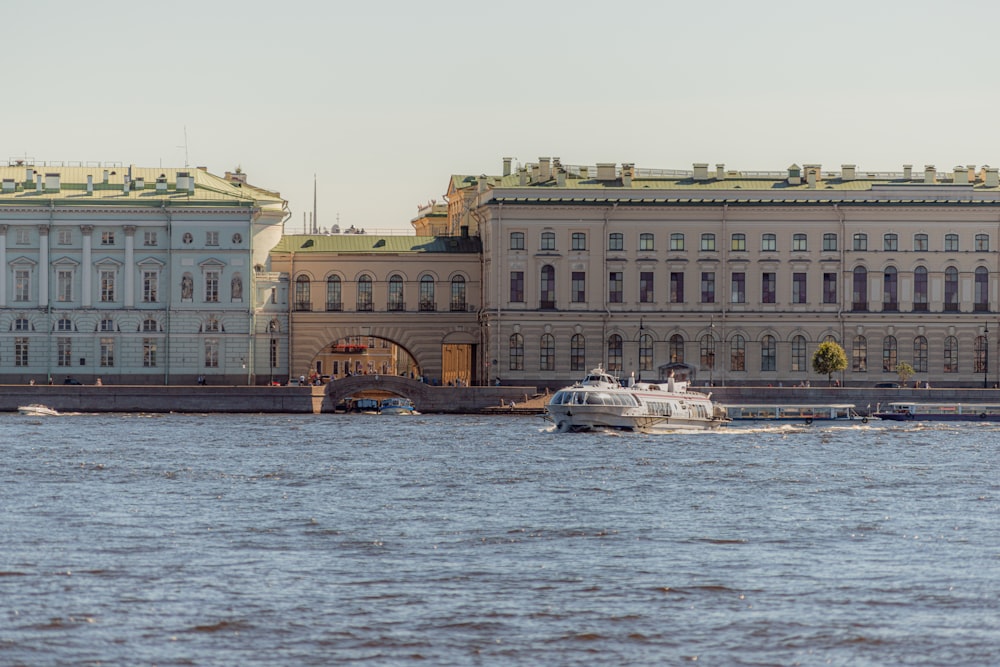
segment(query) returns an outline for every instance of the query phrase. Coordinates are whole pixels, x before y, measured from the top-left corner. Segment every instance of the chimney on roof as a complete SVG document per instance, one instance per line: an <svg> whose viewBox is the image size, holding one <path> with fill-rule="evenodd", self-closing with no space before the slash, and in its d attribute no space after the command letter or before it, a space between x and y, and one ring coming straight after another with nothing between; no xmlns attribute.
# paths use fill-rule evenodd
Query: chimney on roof
<svg viewBox="0 0 1000 667"><path fill-rule="evenodd" d="M803 167L807 175L810 170L814 170L815 172L816 181L822 180L821 165L819 164L804 164Z"/></svg>
<svg viewBox="0 0 1000 667"><path fill-rule="evenodd" d="M137 177L134 182L135 182L135 190L144 190L145 184L144 177Z"/></svg>
<svg viewBox="0 0 1000 667"><path fill-rule="evenodd" d="M841 167L841 180L846 182L849 181L854 181L856 178L856 165L852 164L843 164Z"/></svg>
<svg viewBox="0 0 1000 667"><path fill-rule="evenodd" d="M88 195L93 195L93 175L88 173L87 177L87 181L86 190Z"/></svg>
<svg viewBox="0 0 1000 667"><path fill-rule="evenodd" d="M708 163L693 163L693 180L699 182L708 180Z"/></svg>
<svg viewBox="0 0 1000 667"><path fill-rule="evenodd" d="M105 184L109 184L109 172L106 168L104 171L103 169L103 181L101 181Z"/></svg>
<svg viewBox="0 0 1000 667"><path fill-rule="evenodd" d="M811 167L807 171L807 184L810 189L815 189L817 185L817 175L818 169Z"/></svg>
<svg viewBox="0 0 1000 667"><path fill-rule="evenodd" d="M634 175L634 163L622 163L622 178L623 186L631 188Z"/></svg>
<svg viewBox="0 0 1000 667"><path fill-rule="evenodd" d="M527 170L524 166L518 169L519 185L522 186L526 186L528 183L528 175Z"/></svg>
<svg viewBox="0 0 1000 667"><path fill-rule="evenodd" d="M506 177L507 176L511 175L511 171L512 157L503 157L503 168L502 175Z"/></svg>
<svg viewBox="0 0 1000 667"><path fill-rule="evenodd" d="M167 180L165 175L160 175L156 180L156 189L157 193L164 193L168 190Z"/></svg>
<svg viewBox="0 0 1000 667"><path fill-rule="evenodd" d="M551 177L551 167L550 158L546 157L539 157L539 180L542 182L548 181Z"/></svg>
<svg viewBox="0 0 1000 667"><path fill-rule="evenodd" d="M984 175L983 177L985 187L995 188L1000 187L1000 176L998 176L998 168L984 165L983 170Z"/></svg>
<svg viewBox="0 0 1000 667"><path fill-rule="evenodd" d="M25 188L34 184L34 176L35 172L32 168L28 167L26 169L25 184Z"/></svg>
<svg viewBox="0 0 1000 667"><path fill-rule="evenodd" d="M477 189L479 193L485 193L488 189L488 181L486 175L480 175L477 180Z"/></svg>
<svg viewBox="0 0 1000 667"><path fill-rule="evenodd" d="M558 187L566 187L566 170L560 166L556 171L556 183Z"/></svg>
<svg viewBox="0 0 1000 667"><path fill-rule="evenodd" d="M800 185L802 181L801 176L801 168L797 164L793 164L788 167L787 172L788 174L787 179L788 185Z"/></svg>
<svg viewBox="0 0 1000 667"><path fill-rule="evenodd" d="M188 182L191 178L188 172L178 172L176 176L176 191L184 191L188 190Z"/></svg>
<svg viewBox="0 0 1000 667"><path fill-rule="evenodd" d="M936 182L936 169L934 165L925 165L924 172L924 184L931 184Z"/></svg>
<svg viewBox="0 0 1000 667"><path fill-rule="evenodd" d="M585 180L589 179L589 166L581 166L579 169L579 175L580 179Z"/></svg>
<svg viewBox="0 0 1000 667"><path fill-rule="evenodd" d="M966 167L968 175L968 179L970 183L975 183L977 179L976 170L976 165L967 165Z"/></svg>
<svg viewBox="0 0 1000 667"><path fill-rule="evenodd" d="M10 193L15 192L16 188L16 184L13 178L4 178L2 182L2 193Z"/></svg>
<svg viewBox="0 0 1000 667"><path fill-rule="evenodd" d="M616 163L597 163L597 180L602 181L607 181L616 180Z"/></svg>
<svg viewBox="0 0 1000 667"><path fill-rule="evenodd" d="M912 180L912 165L908 164L903 164L903 176L904 180Z"/></svg>
<svg viewBox="0 0 1000 667"><path fill-rule="evenodd" d="M725 180L725 167L724 163L716 163L716 179L721 181Z"/></svg>
<svg viewBox="0 0 1000 667"><path fill-rule="evenodd" d="M963 165L959 165L954 168L953 177L953 183L958 184L967 184L969 180L968 177L968 173Z"/></svg>

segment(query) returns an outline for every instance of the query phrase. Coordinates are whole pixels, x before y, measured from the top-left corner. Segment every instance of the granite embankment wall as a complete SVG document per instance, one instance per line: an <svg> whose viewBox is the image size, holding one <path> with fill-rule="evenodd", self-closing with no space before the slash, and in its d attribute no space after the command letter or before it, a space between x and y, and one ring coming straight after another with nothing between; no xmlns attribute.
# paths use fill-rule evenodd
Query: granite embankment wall
<svg viewBox="0 0 1000 667"><path fill-rule="evenodd" d="M537 395L536 387L435 387L408 380L384 378L375 381L369 378L350 382L339 381L328 387L162 386L128 386L0 385L0 411L15 412L20 404L41 403L62 412L158 412L311 413L332 412L339 399L365 388L382 390L412 398L420 411L427 413L475 413L515 401L520 404ZM893 401L989 403L1000 404L1000 389L912 389L834 388L715 387L711 389L713 399L724 404L854 404L861 413Z"/></svg>

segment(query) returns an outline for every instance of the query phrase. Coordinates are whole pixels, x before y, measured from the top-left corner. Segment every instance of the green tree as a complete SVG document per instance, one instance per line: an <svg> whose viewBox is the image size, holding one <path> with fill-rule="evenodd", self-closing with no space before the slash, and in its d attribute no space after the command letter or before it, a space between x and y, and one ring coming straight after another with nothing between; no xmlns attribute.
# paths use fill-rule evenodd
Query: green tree
<svg viewBox="0 0 1000 667"><path fill-rule="evenodd" d="M847 355L843 348L835 342L829 341L825 341L819 345L812 358L812 367L815 372L819 374L824 374L828 376L828 382L832 384L832 374L847 369Z"/></svg>
<svg viewBox="0 0 1000 667"><path fill-rule="evenodd" d="M899 362L896 366L896 371L900 381L901 386L905 387L908 381L915 373L915 369L908 362Z"/></svg>

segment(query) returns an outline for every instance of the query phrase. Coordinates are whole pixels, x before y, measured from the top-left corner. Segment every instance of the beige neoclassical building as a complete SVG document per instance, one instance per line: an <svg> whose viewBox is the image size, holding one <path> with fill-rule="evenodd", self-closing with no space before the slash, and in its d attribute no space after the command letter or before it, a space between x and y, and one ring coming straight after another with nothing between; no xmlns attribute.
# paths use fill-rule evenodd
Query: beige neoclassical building
<svg viewBox="0 0 1000 667"><path fill-rule="evenodd" d="M685 171L641 169L631 164L565 165L556 157L516 168L505 159L501 176L476 178L469 216L483 242L483 322L492 369L506 381L558 385L599 364L622 374L661 377L673 370L699 383L788 385L820 379L810 369L811 356L820 342L831 338L845 347L850 363L841 380L850 385L897 380L896 364L905 360L917 370L916 379L933 384L976 386L999 381L996 350L1000 329L997 277L1000 235L1000 188L996 168L961 166L945 172L904 166L899 173L870 173L849 164L832 171L813 164L793 165L779 172L744 172L700 163Z"/></svg>

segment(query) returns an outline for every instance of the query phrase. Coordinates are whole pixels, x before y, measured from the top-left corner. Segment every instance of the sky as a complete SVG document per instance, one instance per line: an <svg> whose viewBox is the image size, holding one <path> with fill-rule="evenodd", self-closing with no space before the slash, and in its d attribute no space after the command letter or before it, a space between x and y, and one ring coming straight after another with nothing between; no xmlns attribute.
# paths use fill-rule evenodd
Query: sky
<svg viewBox="0 0 1000 667"><path fill-rule="evenodd" d="M794 163L818 163L835 170L846 162L866 171L901 171L903 163L949 170L958 165L1000 165L994 31L1000 21L1000 3L909 0L771 1L575 0L476 2L472 0L281 0L116 3L43 0L4 9L4 66L0 140L8 158L46 161L116 162L144 167L204 166L217 175L241 166L252 184L282 193L292 212L285 232L299 234L312 207L315 178L317 225L408 230L420 204L443 200L451 174L499 174L505 155L522 164L557 155L564 164L633 163L639 168L689 169L694 162L724 163L728 169L779 171Z"/></svg>

